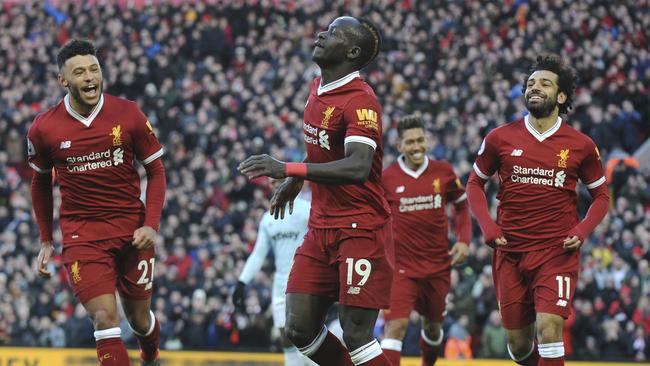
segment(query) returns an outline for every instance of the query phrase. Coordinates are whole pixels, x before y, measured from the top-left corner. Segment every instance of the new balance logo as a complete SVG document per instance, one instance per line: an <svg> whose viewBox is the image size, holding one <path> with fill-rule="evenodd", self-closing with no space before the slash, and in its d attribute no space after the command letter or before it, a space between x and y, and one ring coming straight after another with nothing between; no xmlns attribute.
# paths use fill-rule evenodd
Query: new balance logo
<svg viewBox="0 0 650 366"><path fill-rule="evenodd" d="M395 192L398 193L403 193L405 190L405 186L397 186Z"/></svg>
<svg viewBox="0 0 650 366"><path fill-rule="evenodd" d="M358 295L360 293L361 289L360 287L350 286L347 292L347 294L355 295Z"/></svg>
<svg viewBox="0 0 650 366"><path fill-rule="evenodd" d="M67 149L71 147L71 141L67 140L69 141L62 141L60 145L60 149Z"/></svg>
<svg viewBox="0 0 650 366"><path fill-rule="evenodd" d="M566 307L568 304L567 300L561 299L559 299L556 304L557 306Z"/></svg>
<svg viewBox="0 0 650 366"><path fill-rule="evenodd" d="M521 149L515 149L511 152L511 156L522 156L523 152L523 150Z"/></svg>

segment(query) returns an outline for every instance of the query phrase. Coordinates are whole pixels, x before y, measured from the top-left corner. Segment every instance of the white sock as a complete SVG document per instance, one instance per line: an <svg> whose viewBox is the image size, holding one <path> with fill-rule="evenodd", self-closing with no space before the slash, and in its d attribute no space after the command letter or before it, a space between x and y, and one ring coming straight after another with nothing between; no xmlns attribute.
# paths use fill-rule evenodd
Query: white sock
<svg viewBox="0 0 650 366"><path fill-rule="evenodd" d="M525 360L527 358L532 354L535 348L535 345L533 341L532 346L532 347L528 353L520 358L516 358L513 353L512 353L510 348L508 344L507 346L507 349L508 353L512 360L516 362Z"/></svg>
<svg viewBox="0 0 650 366"><path fill-rule="evenodd" d="M438 339L439 340L432 340L427 337L424 331L424 329L421 330L421 336L424 341L431 346L438 346L442 343L444 335L444 331L441 327Z"/></svg>
<svg viewBox="0 0 650 366"><path fill-rule="evenodd" d="M378 341L374 339L367 344L360 347L350 353L351 359L354 365L359 365L367 362L377 357L383 353Z"/></svg>
<svg viewBox="0 0 650 366"><path fill-rule="evenodd" d="M118 327L113 327L115 328L110 328L102 330L95 331L94 334L96 341L99 341L104 339L115 338L120 338L121 334L121 329Z"/></svg>
<svg viewBox="0 0 650 366"><path fill-rule="evenodd" d="M538 344L538 350L540 357L545 358L557 358L564 357L565 353L564 348L564 342L556 342L554 343Z"/></svg>
<svg viewBox="0 0 650 366"><path fill-rule="evenodd" d="M386 338L381 341L381 348L387 350L391 350L399 352L403 351L402 350L402 346L403 342L397 339L387 338Z"/></svg>

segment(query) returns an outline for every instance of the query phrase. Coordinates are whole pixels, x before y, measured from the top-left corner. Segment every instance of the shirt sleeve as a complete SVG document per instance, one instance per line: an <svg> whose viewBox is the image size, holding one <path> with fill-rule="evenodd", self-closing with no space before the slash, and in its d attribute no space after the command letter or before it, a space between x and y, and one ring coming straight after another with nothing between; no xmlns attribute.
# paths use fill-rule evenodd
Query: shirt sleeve
<svg viewBox="0 0 650 366"><path fill-rule="evenodd" d="M499 169L499 157L495 133L491 132L485 138L480 146L476 160L473 166L473 168L478 177L482 178L483 180L487 180Z"/></svg>
<svg viewBox="0 0 650 366"><path fill-rule="evenodd" d="M357 142L367 144L376 150L381 138L382 133L381 110L378 102L374 96L367 94L352 98L345 108L343 117L346 124L346 132L344 142L346 144L350 142Z"/></svg>
<svg viewBox="0 0 650 366"><path fill-rule="evenodd" d="M51 154L51 150L43 141L43 135L37 127L37 123L35 120L27 135L27 144L28 164L37 172L43 174L50 174L53 166L53 160Z"/></svg>
<svg viewBox="0 0 650 366"><path fill-rule="evenodd" d="M449 173L450 177L447 183L446 192L446 199L448 203L452 203L457 204L465 201L467 197L465 192L465 188L463 187L461 182L453 170L453 169L450 165L449 169Z"/></svg>
<svg viewBox="0 0 650 366"><path fill-rule="evenodd" d="M585 148L585 155L580 164L578 174L581 181L591 190L605 183L605 180L600 154L597 147L590 138Z"/></svg>
<svg viewBox="0 0 650 366"><path fill-rule="evenodd" d="M270 249L270 244L269 242L270 238L267 231L267 222L270 217L269 215L265 215L261 221L259 227L256 242L252 252L247 259L244 267L239 277L239 281L248 284L253 278L256 273L259 272Z"/></svg>
<svg viewBox="0 0 650 366"><path fill-rule="evenodd" d="M140 161L144 166L155 160L163 155L164 151L162 146L155 135L152 126L140 109L134 106L136 117L135 117L133 138L134 142L134 148L136 159Z"/></svg>

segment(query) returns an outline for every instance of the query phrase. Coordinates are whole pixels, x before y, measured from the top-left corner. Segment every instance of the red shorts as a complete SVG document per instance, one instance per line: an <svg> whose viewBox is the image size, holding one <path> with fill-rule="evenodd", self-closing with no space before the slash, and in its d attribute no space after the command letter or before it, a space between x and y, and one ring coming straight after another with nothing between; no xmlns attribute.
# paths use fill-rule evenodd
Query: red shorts
<svg viewBox="0 0 650 366"><path fill-rule="evenodd" d="M393 276L390 305L390 309L384 312L384 317L387 321L397 319L409 317L412 310L414 309L422 316L435 322L441 322L446 308L446 297L450 288L450 271L445 271L434 276L427 278L410 278L394 272Z"/></svg>
<svg viewBox="0 0 650 366"><path fill-rule="evenodd" d="M574 294L579 272L579 251L567 251L561 247L556 247L538 251L524 252L505 252L501 250L496 250L493 260L493 276L499 308L502 317L504 329L521 329L535 322L537 313L548 313L558 315L566 318L570 315L572 298Z"/></svg>
<svg viewBox="0 0 650 366"><path fill-rule="evenodd" d="M316 229L310 228L304 239L303 243L296 251L287 286L287 293L303 293L337 299L341 304L366 308L380 309L389 307L390 289L393 269L388 261L386 251L392 249L392 229L390 222L375 231L348 228L324 229Z"/></svg>
<svg viewBox="0 0 650 366"><path fill-rule="evenodd" d="M123 237L84 243L76 243L71 246L63 246L63 259L75 296L83 303L103 294L114 294L117 288L121 297L136 300L141 300L150 298L152 294L153 278L153 269L155 262L155 252L153 247L145 250L137 250L132 243L132 237Z"/></svg>

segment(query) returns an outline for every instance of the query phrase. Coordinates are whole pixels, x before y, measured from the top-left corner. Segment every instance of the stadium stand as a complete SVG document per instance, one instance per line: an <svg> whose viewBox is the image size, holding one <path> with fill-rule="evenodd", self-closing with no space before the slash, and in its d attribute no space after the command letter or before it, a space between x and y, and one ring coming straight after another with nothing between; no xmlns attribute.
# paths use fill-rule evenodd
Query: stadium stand
<svg viewBox="0 0 650 366"><path fill-rule="evenodd" d="M385 49L363 75L374 87L384 107L385 164L395 161L396 122L402 115L419 111L426 123L435 158L450 161L465 180L482 139L490 129L520 117L524 109L521 88L524 74L537 52L552 50L568 58L580 77L576 101L567 120L594 139L607 166L612 199L611 212L582 248L582 268L565 346L570 359L648 361L650 354L650 174L639 167L643 157L633 155L650 134L650 3L646 1L438 1L401 1L233 0L184 3L155 1L156 6L127 6L128 1L54 2L0 2L0 346L93 347L92 326L66 284L66 274L56 259L52 265L58 276L48 281L37 278L32 266L39 248L37 227L32 217L29 187L31 172L26 163L25 134L34 116L64 97L56 81L55 53L71 37L91 38L99 48L108 92L137 101L154 125L167 153L163 158L168 176L167 200L159 234L153 307L162 324L162 344L165 349L242 350L278 350L277 338L269 337L270 265L253 280L244 313L238 313L227 299L255 239L257 223L268 204L269 189L265 181L249 182L234 169L251 152L265 152L284 160L302 160L301 115L310 81L317 71L310 58L315 32L341 13L364 16L381 26ZM506 357L491 277L491 254L475 227L469 263L454 270L445 333L468 345L474 357ZM417 353L417 322L415 317L404 344L405 353ZM583 186L579 191L582 215L589 195ZM125 322L121 334L131 334Z"/></svg>

